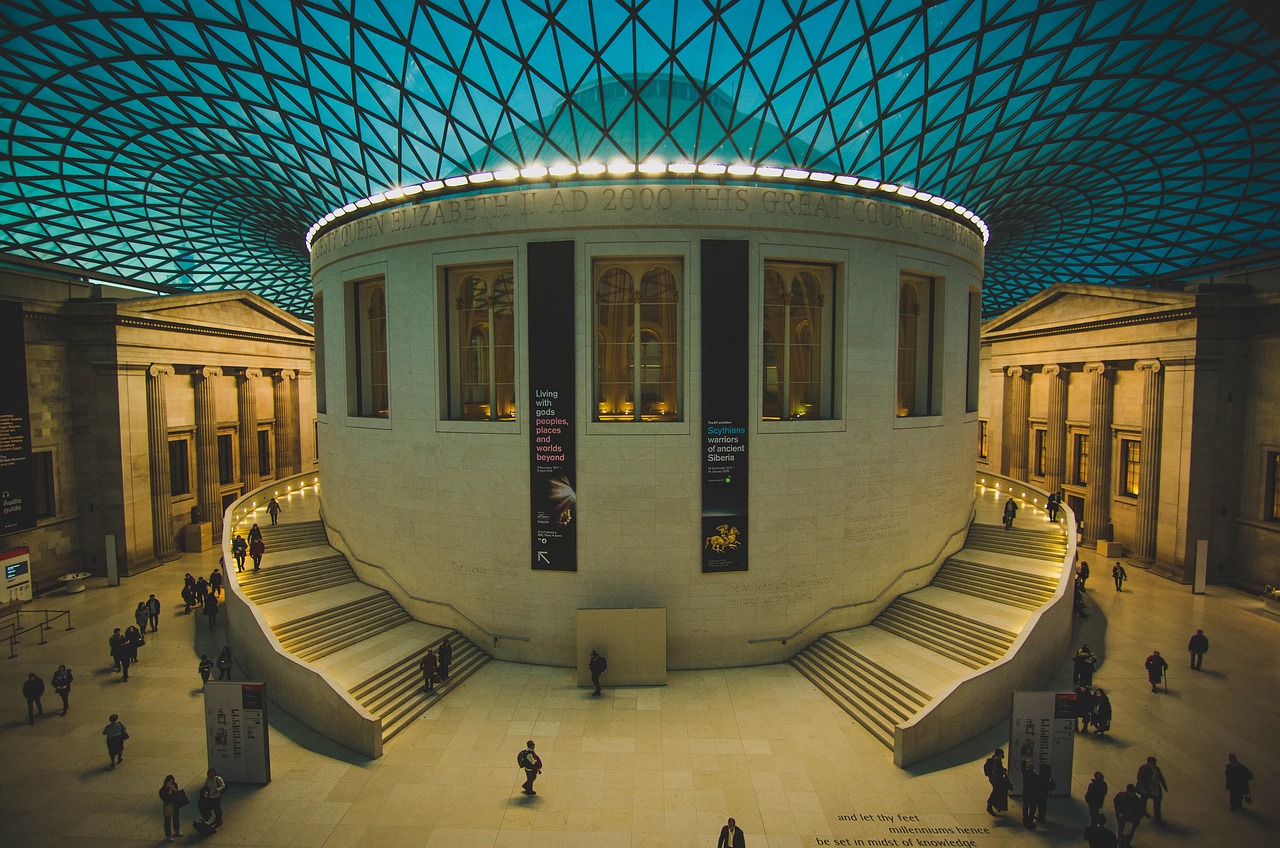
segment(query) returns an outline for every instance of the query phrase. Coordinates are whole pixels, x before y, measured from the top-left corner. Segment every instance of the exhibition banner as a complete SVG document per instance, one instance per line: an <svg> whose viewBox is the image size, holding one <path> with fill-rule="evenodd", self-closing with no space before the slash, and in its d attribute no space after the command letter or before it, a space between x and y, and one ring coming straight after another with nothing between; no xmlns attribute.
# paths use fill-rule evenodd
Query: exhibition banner
<svg viewBox="0 0 1280 848"><path fill-rule="evenodd" d="M1076 725L1076 693L1034 692L1012 692L1009 751L1007 766L1010 779L1014 787L1013 794L1021 796L1022 788L1021 766L1024 761L1030 760L1038 770L1042 764L1049 764L1057 788L1053 795L1070 795Z"/></svg>
<svg viewBox="0 0 1280 848"><path fill-rule="evenodd" d="M534 570L577 571L576 525L577 517L576 494L574 271L574 244L567 241L528 244L528 343L530 396L528 405L530 426L532 566Z"/></svg>
<svg viewBox="0 0 1280 848"><path fill-rule="evenodd" d="M22 302L17 301L0 301L0 535L36 527L35 471L31 453L31 433Z"/></svg>
<svg viewBox="0 0 1280 848"><path fill-rule="evenodd" d="M265 784L271 781L267 702L264 682L210 681L204 684L204 693L208 762L227 782Z"/></svg>
<svg viewBox="0 0 1280 848"><path fill-rule="evenodd" d="M702 474L702 573L744 571L748 569L748 504L749 326L748 241L702 240L701 248Z"/></svg>

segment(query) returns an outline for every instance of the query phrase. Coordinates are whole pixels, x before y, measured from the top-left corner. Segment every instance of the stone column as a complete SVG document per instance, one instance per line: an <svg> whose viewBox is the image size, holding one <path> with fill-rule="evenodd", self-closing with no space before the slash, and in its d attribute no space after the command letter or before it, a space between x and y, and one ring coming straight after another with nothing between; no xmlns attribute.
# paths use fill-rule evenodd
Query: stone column
<svg viewBox="0 0 1280 848"><path fill-rule="evenodd" d="M276 374L273 382L275 414L276 466L276 478L279 479L298 472L300 468L300 441L297 384L297 371L282 369Z"/></svg>
<svg viewBox="0 0 1280 848"><path fill-rule="evenodd" d="M1030 372L1024 368L1016 366L1007 369L1008 383L1006 387L1004 425L1004 437L1008 453L1008 475L1017 481L1026 481L1028 477L1028 423L1030 396Z"/></svg>
<svg viewBox="0 0 1280 848"><path fill-rule="evenodd" d="M1046 441L1046 487L1050 493L1061 491L1065 478L1067 430L1066 423L1067 401L1067 378L1068 368L1057 364L1046 366L1042 371L1048 378L1048 407Z"/></svg>
<svg viewBox="0 0 1280 848"><path fill-rule="evenodd" d="M237 404L239 427L239 439L242 491L246 492L258 486L260 480L257 435L258 419L255 394L253 390L253 380L262 376L261 370L246 368L237 378Z"/></svg>
<svg viewBox="0 0 1280 848"><path fill-rule="evenodd" d="M1091 397L1089 439L1088 478L1086 492L1085 523L1082 536L1086 543L1096 543L1100 538L1108 540L1109 510L1111 497L1110 468L1111 431L1113 414L1112 369L1105 363L1097 362L1084 365L1084 373L1091 375Z"/></svg>
<svg viewBox="0 0 1280 848"><path fill-rule="evenodd" d="M221 540L221 505L217 437L217 413L212 380L222 376L221 368L214 367L203 367L195 370L192 375L194 387L196 414L195 439L196 443L198 492L197 503L197 519L201 522L212 522L214 541Z"/></svg>
<svg viewBox="0 0 1280 848"><path fill-rule="evenodd" d="M1133 557L1144 563L1151 563L1155 561L1159 495L1159 465L1163 399L1163 368L1157 359L1136 362L1135 370L1144 376L1136 529Z"/></svg>
<svg viewBox="0 0 1280 848"><path fill-rule="evenodd" d="M153 556L160 561L168 561L176 558L180 555L175 546L172 528L172 502L168 440L167 436L168 426L165 378L174 374L174 367L166 365L151 365L147 372L146 389L148 428L148 449L150 460L150 483L153 536Z"/></svg>

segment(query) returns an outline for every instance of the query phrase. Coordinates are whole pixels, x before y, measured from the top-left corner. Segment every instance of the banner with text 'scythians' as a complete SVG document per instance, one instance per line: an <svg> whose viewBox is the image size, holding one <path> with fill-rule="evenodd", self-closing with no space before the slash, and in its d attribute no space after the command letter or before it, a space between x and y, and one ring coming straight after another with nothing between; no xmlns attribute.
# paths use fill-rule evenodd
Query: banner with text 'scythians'
<svg viewBox="0 0 1280 848"><path fill-rule="evenodd" d="M748 276L749 253L747 241L703 240L701 244L701 278L702 437L702 573L744 571L748 569L748 398L749 305Z"/></svg>
<svg viewBox="0 0 1280 848"><path fill-rule="evenodd" d="M577 516L576 483L574 303L574 244L566 241L528 244L528 344L530 399L528 404L531 435L531 456L530 497L533 570L577 571L576 526Z"/></svg>
<svg viewBox="0 0 1280 848"><path fill-rule="evenodd" d="M0 301L0 497L0 534L35 528L36 524L35 470L32 459L31 429L22 303L18 301Z"/></svg>

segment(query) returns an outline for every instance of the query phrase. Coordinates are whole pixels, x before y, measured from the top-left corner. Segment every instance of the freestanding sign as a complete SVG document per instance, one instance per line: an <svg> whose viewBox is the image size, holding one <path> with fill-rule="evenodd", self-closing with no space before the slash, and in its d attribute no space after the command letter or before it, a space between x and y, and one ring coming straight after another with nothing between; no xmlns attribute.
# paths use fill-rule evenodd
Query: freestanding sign
<svg viewBox="0 0 1280 848"><path fill-rule="evenodd" d="M204 685L206 730L209 767L216 769L226 781L238 783L265 784L271 781L267 706L265 683L240 681L210 681Z"/></svg>
<svg viewBox="0 0 1280 848"><path fill-rule="evenodd" d="M0 301L0 535L33 528L36 524L35 475L32 461L29 407L22 303L17 301Z"/></svg>
<svg viewBox="0 0 1280 848"><path fill-rule="evenodd" d="M702 421L702 573L748 570L748 352L749 304L748 267L749 247L746 241L703 240L701 252L702 280L701 289Z"/></svg>
<svg viewBox="0 0 1280 848"><path fill-rule="evenodd" d="M1057 789L1051 794L1058 796L1070 795L1074 742L1076 731L1076 693L1034 692L1012 692L1008 769L1015 796L1022 793L1021 763L1029 759L1038 768L1044 764L1050 765Z"/></svg>
<svg viewBox="0 0 1280 848"><path fill-rule="evenodd" d="M529 243L528 248L528 270L529 356L531 456L530 495L533 570L577 571L576 525L577 517L574 309L574 251L572 242Z"/></svg>

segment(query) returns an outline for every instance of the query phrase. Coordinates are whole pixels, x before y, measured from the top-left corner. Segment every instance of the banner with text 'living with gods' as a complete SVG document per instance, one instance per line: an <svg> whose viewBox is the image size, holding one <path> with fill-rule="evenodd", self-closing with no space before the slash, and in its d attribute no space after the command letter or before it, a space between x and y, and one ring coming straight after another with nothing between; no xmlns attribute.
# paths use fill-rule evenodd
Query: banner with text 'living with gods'
<svg viewBox="0 0 1280 848"><path fill-rule="evenodd" d="M0 301L0 504L0 534L29 529L36 527L35 470L33 466L22 302L17 301Z"/></svg>
<svg viewBox="0 0 1280 848"><path fill-rule="evenodd" d="M229 783L268 784L271 780L268 708L264 682L211 681L204 684L204 693L208 763Z"/></svg>
<svg viewBox="0 0 1280 848"><path fill-rule="evenodd" d="M577 515L576 484L574 298L574 247L572 242L529 243L528 248L528 341L530 396L529 409L531 460L530 493L533 570L577 571L576 528Z"/></svg>
<svg viewBox="0 0 1280 848"><path fill-rule="evenodd" d="M749 340L748 241L703 240L701 244L701 259L702 457L702 573L748 570L748 423L749 405L748 362Z"/></svg>

